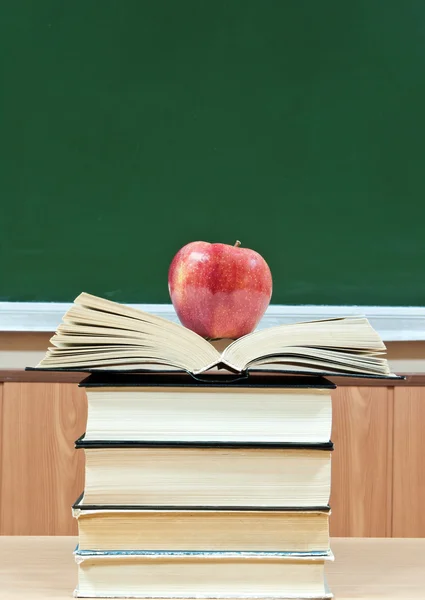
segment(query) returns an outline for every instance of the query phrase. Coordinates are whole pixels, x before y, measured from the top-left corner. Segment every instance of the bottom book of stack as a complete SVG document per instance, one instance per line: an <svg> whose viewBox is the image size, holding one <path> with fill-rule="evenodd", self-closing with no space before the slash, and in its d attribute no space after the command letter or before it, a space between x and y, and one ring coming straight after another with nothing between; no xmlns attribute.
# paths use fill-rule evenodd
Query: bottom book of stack
<svg viewBox="0 0 425 600"><path fill-rule="evenodd" d="M79 597L168 598L331 598L324 576L324 564L334 557L329 548L329 507L311 508L307 510L277 509L247 510L235 508L222 510L210 509L183 509L174 510L150 507L110 507L87 505L81 497L74 506L73 513L78 521L80 543L75 553L79 571L79 587L75 593ZM204 550L208 539L208 551Z"/></svg>
<svg viewBox="0 0 425 600"><path fill-rule="evenodd" d="M270 552L251 552L129 551L88 551L76 550L76 557L79 568L79 588L76 596L82 597L173 598L331 598L326 586L324 575L324 563L333 557L330 553L323 555Z"/></svg>

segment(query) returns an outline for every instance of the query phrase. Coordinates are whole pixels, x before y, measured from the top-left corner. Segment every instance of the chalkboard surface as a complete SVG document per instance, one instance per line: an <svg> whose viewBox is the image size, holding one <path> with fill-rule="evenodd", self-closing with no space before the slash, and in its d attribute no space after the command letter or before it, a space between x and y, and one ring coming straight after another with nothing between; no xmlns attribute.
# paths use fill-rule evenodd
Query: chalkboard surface
<svg viewBox="0 0 425 600"><path fill-rule="evenodd" d="M4 0L0 5L1 95L1 128L0 301L70 301L82 290L124 302L168 302L167 269L174 254L183 244L197 239L233 243L236 239L264 254L274 276L273 303L415 305L425 304L425 3L421 0L260 0L72 0Z"/></svg>

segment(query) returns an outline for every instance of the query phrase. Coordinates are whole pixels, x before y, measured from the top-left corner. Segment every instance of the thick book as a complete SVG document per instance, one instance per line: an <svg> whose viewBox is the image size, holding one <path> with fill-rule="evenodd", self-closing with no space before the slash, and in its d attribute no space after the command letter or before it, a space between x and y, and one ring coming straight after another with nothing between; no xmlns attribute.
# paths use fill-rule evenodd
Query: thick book
<svg viewBox="0 0 425 600"><path fill-rule="evenodd" d="M196 382L191 377L135 375L125 374L117 375L97 373L88 377L79 385L85 388L88 400L88 418L84 441L166 441L295 442L318 443L330 441L332 418L331 392L336 386L323 378L262 376L224 383L215 381Z"/></svg>
<svg viewBox="0 0 425 600"><path fill-rule="evenodd" d="M238 506L265 507L307 507L328 505L330 495L332 443L314 444L240 443L202 443L176 442L86 441L84 437L76 442L76 447L84 449L86 457L85 502L89 504L108 505L118 504L125 505L203 506L230 507Z"/></svg>
<svg viewBox="0 0 425 600"><path fill-rule="evenodd" d="M329 550L329 507L296 510L262 509L241 510L237 508L224 510L210 509L168 509L153 507L106 508L102 506L87 506L82 495L73 506L73 515L78 524L80 550L106 551L110 550L187 551L270 551L327 554Z"/></svg>
<svg viewBox="0 0 425 600"><path fill-rule="evenodd" d="M78 296L51 340L51 346L37 368L127 370L169 368L185 371L196 375L217 367L223 367L234 372L243 372L250 369L267 369L335 374L391 376L387 360L383 356L386 349L379 335L371 326L366 318L357 316L278 326L248 334L232 342L221 353L207 340L181 325L133 308L84 293Z"/></svg>
<svg viewBox="0 0 425 600"><path fill-rule="evenodd" d="M256 599L271 600L332 598L326 583L324 569L326 562L334 559L331 551L326 555L304 555L286 552L189 552L179 551L147 552L135 551L96 552L77 549L74 554L78 567L78 587L75 593L76 597L95 597L163 599Z"/></svg>

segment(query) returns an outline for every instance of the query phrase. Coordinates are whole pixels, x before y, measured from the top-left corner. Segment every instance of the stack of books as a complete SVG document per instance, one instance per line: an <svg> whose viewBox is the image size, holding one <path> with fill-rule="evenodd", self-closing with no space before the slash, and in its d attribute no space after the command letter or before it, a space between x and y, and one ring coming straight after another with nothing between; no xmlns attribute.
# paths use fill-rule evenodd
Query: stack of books
<svg viewBox="0 0 425 600"><path fill-rule="evenodd" d="M88 420L86 434L76 443L86 454L86 489L73 508L79 527L80 542L75 554L79 568L78 597L201 598L330 598L323 567L333 558L329 545L329 503L331 475L331 390L334 386L325 375L394 378L384 357L385 345L365 317L358 316L279 326L245 335L227 346L221 353L209 342L183 326L135 309L84 293L77 298L53 338L39 369L88 371L92 373L83 383L88 396Z"/></svg>
<svg viewBox="0 0 425 600"><path fill-rule="evenodd" d="M259 376L233 381L208 377L199 383L187 375L160 374L156 375L96 373L91 375L81 384L86 390L88 401L88 419L86 433L76 444L86 453L86 480L84 493L72 508L79 528L79 545L75 553L79 572L79 582L76 595L80 597L208 598L325 598L331 596L325 582L324 564L333 557L329 545L329 501L331 477L331 390L336 386L322 378Z"/></svg>

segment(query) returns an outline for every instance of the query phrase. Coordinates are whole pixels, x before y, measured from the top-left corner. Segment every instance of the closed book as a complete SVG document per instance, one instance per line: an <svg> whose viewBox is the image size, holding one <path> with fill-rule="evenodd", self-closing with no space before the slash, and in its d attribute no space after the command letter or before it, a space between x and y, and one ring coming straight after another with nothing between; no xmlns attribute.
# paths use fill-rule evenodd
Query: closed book
<svg viewBox="0 0 425 600"><path fill-rule="evenodd" d="M261 376L223 382L215 379L198 382L188 376L164 375L90 375L81 385L86 391L88 402L88 418L85 441L107 441L112 440L135 441L169 441L292 442L321 443L330 440L332 417L331 392L335 385L320 377L297 377Z"/></svg>
<svg viewBox="0 0 425 600"><path fill-rule="evenodd" d="M84 448L86 456L86 473L85 500L87 504L110 505L183 506L250 507L302 507L323 506L328 504L330 495L331 453L333 446L331 442L320 444L277 444L183 443L124 442L120 441L98 442L86 441L82 438L76 442L77 447Z"/></svg>
<svg viewBox="0 0 425 600"><path fill-rule="evenodd" d="M295 553L235 552L88 552L77 549L75 555L78 566L78 585L76 597L100 597L168 599L224 599L276 599L328 598L333 597L327 587L324 574L325 562L334 559L331 552L324 556L311 554L300 556Z"/></svg>
<svg viewBox="0 0 425 600"><path fill-rule="evenodd" d="M302 553L327 553L329 549L329 507L298 510L260 509L243 510L236 508L231 510L203 509L168 509L152 507L106 508L99 506L86 506L81 496L73 507L73 514L78 523L80 550L144 550L155 551L162 550L197 551L287 551Z"/></svg>

